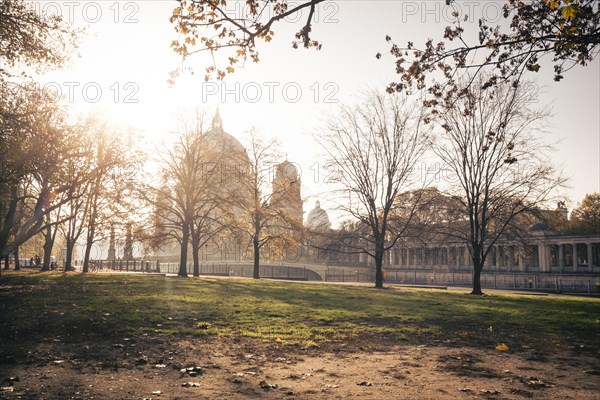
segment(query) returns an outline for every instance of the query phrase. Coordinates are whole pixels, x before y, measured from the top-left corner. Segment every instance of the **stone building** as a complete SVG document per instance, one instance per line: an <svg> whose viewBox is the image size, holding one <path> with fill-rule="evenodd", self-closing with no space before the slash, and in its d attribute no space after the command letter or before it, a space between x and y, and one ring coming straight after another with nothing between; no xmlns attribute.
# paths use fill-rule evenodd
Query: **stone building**
<svg viewBox="0 0 600 400"><path fill-rule="evenodd" d="M223 122L217 110L205 138L211 157L205 167L218 174L214 189L223 197L233 194L241 196L249 191L252 180L250 174L250 160L244 146L233 136L224 130ZM295 226L301 227L303 218L303 204L301 196L301 181L299 172L292 162L285 160L274 167L270 204L289 215ZM224 232L202 246L200 253L200 262L242 262L251 258L251 243L248 237L240 233ZM180 249L178 243L171 243L162 247L160 251L156 252L152 257L165 262L179 262ZM234 204L243 200L232 201L231 212L235 217L240 218L243 213L241 207ZM212 215L212 219L219 220L224 215ZM296 229L299 243L302 229ZM192 257L190 250L188 257Z"/></svg>
<svg viewBox="0 0 600 400"><path fill-rule="evenodd" d="M517 239L503 238L493 246L486 260L483 272L504 272L575 273L585 273L596 274L600 273L600 234L582 234L566 233L553 228L547 221L540 221L530 225L525 234ZM399 241L396 246L386 253L383 267L394 270L417 270L437 272L472 272L473 264L467 246L444 237L438 237L433 240L410 240ZM348 254L334 258L340 261L339 265L353 265L369 268L374 264L366 254ZM314 229L319 226L320 221L327 221L325 212L317 201L316 207L310 211L307 221L307 227ZM566 220L568 211L560 204L556 210L547 210L540 213L545 220ZM307 250L310 259L316 260L315 251ZM321 257L320 262L329 262L333 257L325 258Z"/></svg>

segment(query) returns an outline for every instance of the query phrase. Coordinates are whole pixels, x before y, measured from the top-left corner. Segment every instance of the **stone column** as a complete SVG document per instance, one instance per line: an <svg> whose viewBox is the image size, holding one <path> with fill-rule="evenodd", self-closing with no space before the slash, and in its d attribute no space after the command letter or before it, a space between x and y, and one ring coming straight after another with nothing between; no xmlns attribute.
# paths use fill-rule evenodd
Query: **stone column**
<svg viewBox="0 0 600 400"><path fill-rule="evenodd" d="M111 224L110 235L109 244L108 255L107 259L112 261L116 259L115 235L115 233L114 228Z"/></svg>
<svg viewBox="0 0 600 400"><path fill-rule="evenodd" d="M517 263L519 267L519 270L523 272L527 271L528 266L526 261L527 261L525 256L526 252L526 250L520 246L519 246L517 247L516 248L517 252L516 257L517 259Z"/></svg>
<svg viewBox="0 0 600 400"><path fill-rule="evenodd" d="M574 272L577 271L578 264L577 243L572 243L573 251L572 259L573 269Z"/></svg>
<svg viewBox="0 0 600 400"><path fill-rule="evenodd" d="M123 260L130 261L134 259L133 254L133 243L132 224L133 223L129 222L126 227L126 233L124 249L124 253Z"/></svg>
<svg viewBox="0 0 600 400"><path fill-rule="evenodd" d="M547 254L547 246L544 244L539 244L538 247L538 266L540 270L544 272L548 272L549 270L549 264Z"/></svg>
<svg viewBox="0 0 600 400"><path fill-rule="evenodd" d="M565 262L564 261L564 251L563 244L559 244L558 247L559 248L558 255L558 261L559 271L562 272L564 271Z"/></svg>
<svg viewBox="0 0 600 400"><path fill-rule="evenodd" d="M592 272L593 268L593 263L592 244L590 243L586 243L587 249L587 258L588 268L588 272Z"/></svg>

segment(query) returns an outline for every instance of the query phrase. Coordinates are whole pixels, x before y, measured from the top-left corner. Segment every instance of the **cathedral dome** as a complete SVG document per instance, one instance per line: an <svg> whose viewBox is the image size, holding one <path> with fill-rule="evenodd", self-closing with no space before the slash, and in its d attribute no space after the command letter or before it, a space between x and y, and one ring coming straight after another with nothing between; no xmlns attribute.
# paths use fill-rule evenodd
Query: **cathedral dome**
<svg viewBox="0 0 600 400"><path fill-rule="evenodd" d="M330 229L331 225L329 220L328 213L320 207L320 202L316 200L315 206L309 213L307 217L307 228L316 231L325 231Z"/></svg>
<svg viewBox="0 0 600 400"><path fill-rule="evenodd" d="M218 157L222 157L229 162L248 162L248 158L245 147L232 135L224 131L222 121L218 109L213 119L211 128L208 132L208 139L212 147L217 150Z"/></svg>
<svg viewBox="0 0 600 400"><path fill-rule="evenodd" d="M299 174L297 167L292 163L287 160L283 161L285 162L280 163L277 167L276 173L278 177L283 178L287 178L293 181L298 180Z"/></svg>

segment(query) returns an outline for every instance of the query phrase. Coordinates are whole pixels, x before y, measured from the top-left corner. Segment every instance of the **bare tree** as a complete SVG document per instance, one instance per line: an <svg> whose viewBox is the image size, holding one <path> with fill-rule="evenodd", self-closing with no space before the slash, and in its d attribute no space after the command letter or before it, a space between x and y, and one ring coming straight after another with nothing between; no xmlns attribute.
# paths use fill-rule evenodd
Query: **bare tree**
<svg viewBox="0 0 600 400"><path fill-rule="evenodd" d="M485 76L479 76L474 85L470 85L471 79L467 80L468 88L464 97L446 99L445 111L437 115L444 132L434 150L456 179L454 194L460 205L460 218L449 232L468 246L474 267L472 294L482 294L480 276L486 260L494 244L502 237L513 236L523 229L523 216L534 213L548 201L554 189L561 187L565 181L556 170L545 153L550 147L539 140L540 127L548 112L532 108L535 94L525 86L502 85L484 88Z"/></svg>
<svg viewBox="0 0 600 400"><path fill-rule="evenodd" d="M204 244L220 231L215 225L220 204L216 196L219 192L215 186L213 178L217 173L217 169L219 153L209 139L210 133L204 113L198 110L192 120L181 116L178 125L177 141L162 159L162 178L156 187L149 186L142 190L142 195L154 208L153 222L155 231L152 239L158 248L163 243L173 239L180 244L180 263L178 276L187 277L187 267L188 251L191 243L194 262L194 275L199 276L199 249Z"/></svg>
<svg viewBox="0 0 600 400"><path fill-rule="evenodd" d="M240 153L237 160L240 170L235 183L230 186L229 202L236 217L233 230L251 241L253 258L253 278L260 279L261 250L266 246L273 245L281 249L295 244L297 240L297 234L300 230L303 216L298 217L293 210L298 210L299 189L299 176L292 164L283 163L279 164L275 182L271 182L275 165L280 158L280 154L277 150L278 143L274 140L263 140L251 129L248 140L248 153Z"/></svg>
<svg viewBox="0 0 600 400"><path fill-rule="evenodd" d="M335 170L333 180L338 186L337 192L344 197L339 206L340 210L354 219L363 227L364 233L361 237L350 239L348 243L355 252L369 255L375 261L375 288L383 288L383 272L382 268L385 252L394 246L405 230L409 221L401 224L393 223L392 218L398 211L396 197L416 183L420 179L414 172L415 164L425 152L429 144L428 132L423 125L421 116L417 109L407 105L406 100L398 96L371 92L366 97L364 103L354 107L342 107L339 117L331 119L327 132L316 137L328 155L327 163Z"/></svg>
<svg viewBox="0 0 600 400"><path fill-rule="evenodd" d="M226 200L226 182L224 182L226 169L224 165L225 151L221 148L215 133L216 128L214 120L212 126L205 139L202 172L200 181L196 182L196 196L193 203L193 212L190 224L190 240L193 262L193 275L197 278L200 274L200 252L203 247L219 237L224 237L232 219L229 205Z"/></svg>
<svg viewBox="0 0 600 400"><path fill-rule="evenodd" d="M89 143L82 144L82 150L83 157L76 159L70 159L67 165L67 172L69 179L77 179L78 176L85 176L83 183L74 189L74 195L70 197L61 210L64 222L60 227L66 242L66 250L64 270L71 271L75 269L73 265L73 257L76 244L84 230L89 213L92 198L88 195L91 187L93 174L90 163L91 159L90 147ZM85 135L82 135L82 142L86 141Z"/></svg>
<svg viewBox="0 0 600 400"><path fill-rule="evenodd" d="M165 200L158 206L164 208L165 223L175 229L171 231L176 237L180 244L180 263L178 275L182 277L187 277L187 264L190 233L190 226L194 217L195 200L200 195L197 191L196 183L201 180L201 175L205 160L202 157L200 149L200 138L203 133L195 130L189 130L183 127L176 145L169 151L164 159L163 175L164 183L162 187L166 189L159 194Z"/></svg>
<svg viewBox="0 0 600 400"><path fill-rule="evenodd" d="M133 207L131 194L132 186L137 175L138 168L142 160L132 144L131 135L119 128L100 123L95 116L87 120L88 133L92 140L91 181L88 194L90 204L88 216L85 222L86 239L83 261L82 272L88 272L92 248L95 243L107 237L111 227L116 221L124 219L126 214L130 213Z"/></svg>

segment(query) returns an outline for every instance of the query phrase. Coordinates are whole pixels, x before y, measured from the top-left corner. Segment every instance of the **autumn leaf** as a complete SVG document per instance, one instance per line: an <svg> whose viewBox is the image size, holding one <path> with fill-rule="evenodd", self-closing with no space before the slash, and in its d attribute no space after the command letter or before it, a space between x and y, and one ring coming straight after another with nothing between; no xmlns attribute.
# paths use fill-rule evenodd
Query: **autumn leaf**
<svg viewBox="0 0 600 400"><path fill-rule="evenodd" d="M576 15L578 12L578 7L575 5L569 5L562 10L562 13L565 20L574 19Z"/></svg>
<svg viewBox="0 0 600 400"><path fill-rule="evenodd" d="M235 70L233 67L229 66L227 68L227 73L233 73Z"/></svg>
<svg viewBox="0 0 600 400"><path fill-rule="evenodd" d="M501 351L508 351L509 349L509 347L505 344L503 343L495 347L496 350Z"/></svg>

